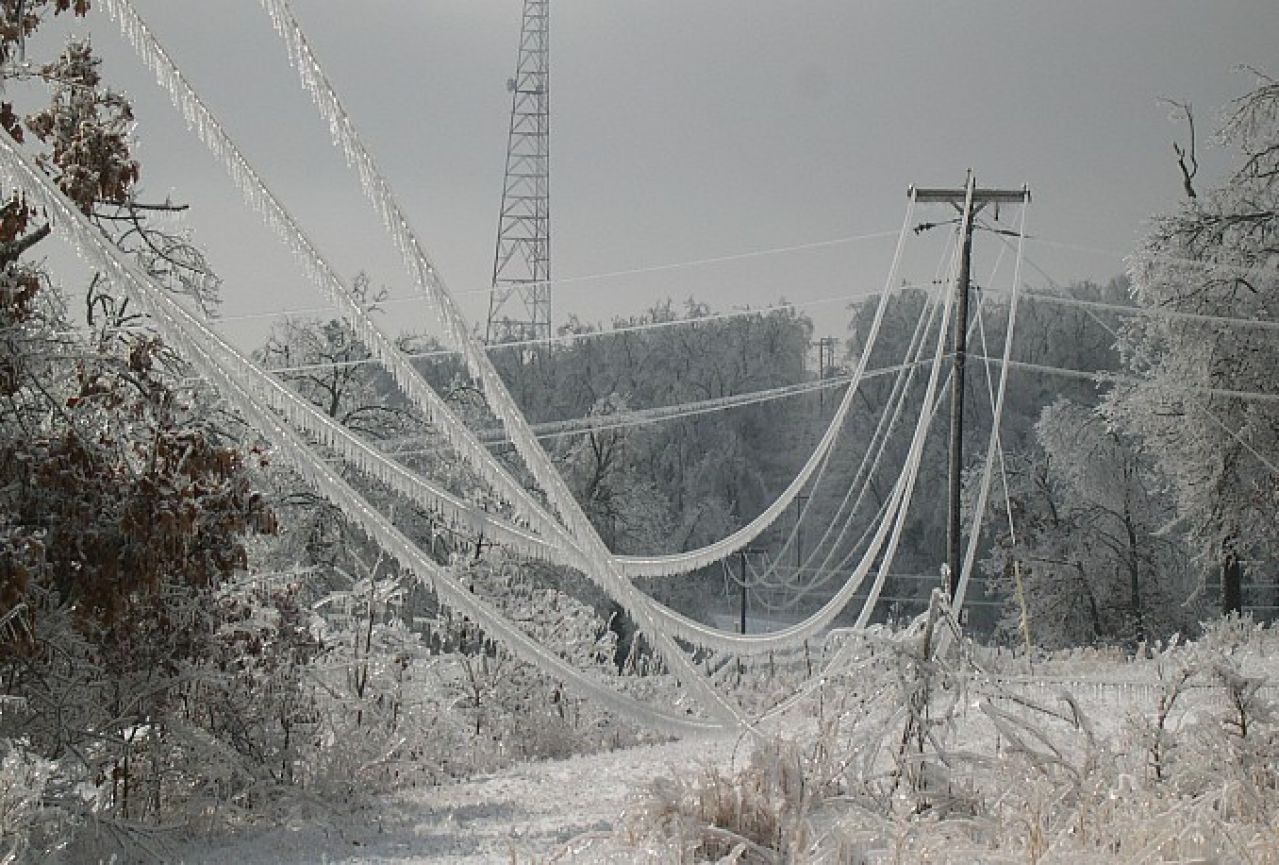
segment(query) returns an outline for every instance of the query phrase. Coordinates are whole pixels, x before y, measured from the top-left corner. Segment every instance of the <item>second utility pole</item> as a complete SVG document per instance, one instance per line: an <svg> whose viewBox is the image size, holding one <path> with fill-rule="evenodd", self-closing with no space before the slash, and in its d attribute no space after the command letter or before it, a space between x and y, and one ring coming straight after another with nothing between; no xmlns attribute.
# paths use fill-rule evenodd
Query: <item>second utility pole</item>
<svg viewBox="0 0 1279 865"><path fill-rule="evenodd" d="M909 193L919 203L950 203L959 210L962 238L960 265L956 288L956 312L953 333L953 360L949 446L948 516L947 537L947 590L951 600L956 596L962 568L962 538L960 521L963 455L963 412L969 289L970 285L972 239L976 215L989 203L1023 204L1029 200L1029 190L1024 186L1019 190L978 189L973 174L969 171L964 189L910 189Z"/></svg>

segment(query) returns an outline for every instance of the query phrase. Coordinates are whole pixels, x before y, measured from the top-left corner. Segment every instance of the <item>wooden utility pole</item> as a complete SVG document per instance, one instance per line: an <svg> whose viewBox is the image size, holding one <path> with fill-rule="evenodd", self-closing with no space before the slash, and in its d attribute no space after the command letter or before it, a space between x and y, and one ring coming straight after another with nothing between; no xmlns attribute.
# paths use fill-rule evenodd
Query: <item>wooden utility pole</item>
<svg viewBox="0 0 1279 865"><path fill-rule="evenodd" d="M741 549L738 553L740 568L740 633L744 635L747 631L747 610L748 602L747 595L748 591L747 562L746 557L762 551L753 549Z"/></svg>
<svg viewBox="0 0 1279 865"><path fill-rule="evenodd" d="M965 186L959 189L917 189L912 186L908 192L919 203L949 203L959 211L962 239L959 275L956 284L956 312L952 330L953 360L949 446L948 519L947 538L947 589L951 600L956 596L962 568L962 541L960 521L961 487L963 460L963 406L972 240L976 215L988 204L1024 204L1029 201L1029 190L1025 185L1019 190L977 188L973 173L969 171ZM932 228L929 223L919 228Z"/></svg>
<svg viewBox="0 0 1279 865"><path fill-rule="evenodd" d="M797 494L795 498L796 510L795 540L796 544L796 582L800 577L800 569L802 565L803 558L802 553L802 543L803 539L802 530L802 519L804 507L810 497L805 494Z"/></svg>
<svg viewBox="0 0 1279 865"><path fill-rule="evenodd" d="M824 382L828 375L834 372L835 366L835 354L838 341L835 337L821 337L817 343L819 358L819 382ZM824 412L824 403L825 387L819 387L819 410Z"/></svg>

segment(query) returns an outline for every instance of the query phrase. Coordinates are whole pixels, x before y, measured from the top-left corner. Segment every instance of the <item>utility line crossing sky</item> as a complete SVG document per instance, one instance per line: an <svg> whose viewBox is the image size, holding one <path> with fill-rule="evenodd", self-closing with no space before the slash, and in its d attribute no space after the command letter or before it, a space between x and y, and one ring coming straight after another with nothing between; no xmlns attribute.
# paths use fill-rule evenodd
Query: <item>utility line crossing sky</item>
<svg viewBox="0 0 1279 865"><path fill-rule="evenodd" d="M1187 135L1160 97L1194 103L1200 132L1201 185L1210 185L1229 171L1230 159L1210 138L1222 110L1256 81L1240 64L1279 74L1279 15L1272 0L1096 0L944 3L750 0L552 0L552 276L572 280L554 290L554 326L573 314L592 322L637 313L661 299L694 297L717 308L862 294L882 283L891 261L893 236L816 246L782 254L736 258L741 253L876 233L896 234L909 184L957 187L970 167L984 186L1031 186L1030 234L1078 246L1127 253L1151 213L1177 206L1182 187L1170 143ZM521 0L296 0L296 10L322 60L427 246L473 323L483 322L495 240ZM364 269L397 296L411 290L374 218L303 93L263 10L255 0L134 0L157 34L245 151L345 276ZM110 23L97 13L69 29L90 32L105 61L104 77L127 91L135 103L146 197L191 203L190 222L223 278L228 333L248 346L260 342L270 322L259 313L323 304L182 123ZM1119 255L1031 243L1027 252L1059 280L1108 279L1123 269ZM927 281L936 268L940 237L913 243L904 278ZM979 235L974 272L989 273L1001 244ZM396 303L394 325L427 329L433 317ZM818 334L843 334L847 316L823 309ZM712 258L731 259L697 267L650 270L657 265ZM919 208L920 219L947 219L945 208ZM53 31L31 50L52 53ZM646 271L588 280L574 277L631 270Z"/></svg>

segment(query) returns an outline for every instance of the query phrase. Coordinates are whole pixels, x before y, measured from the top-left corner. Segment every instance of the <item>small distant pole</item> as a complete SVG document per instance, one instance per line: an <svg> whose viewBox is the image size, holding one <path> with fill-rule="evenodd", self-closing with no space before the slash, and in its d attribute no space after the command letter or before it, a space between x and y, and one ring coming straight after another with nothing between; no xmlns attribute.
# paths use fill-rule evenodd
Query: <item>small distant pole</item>
<svg viewBox="0 0 1279 865"><path fill-rule="evenodd" d="M803 538L802 533L802 525L801 520L804 507L810 497L805 494L797 494L795 499L796 505L796 524L795 528L796 540L796 581L800 576L799 572L802 565L802 542Z"/></svg>
<svg viewBox="0 0 1279 865"><path fill-rule="evenodd" d="M740 633L744 635L747 631L747 609L748 605L747 574L747 556L756 554L763 551L749 548L738 551L740 574Z"/></svg>
<svg viewBox="0 0 1279 865"><path fill-rule="evenodd" d="M962 539L960 521L961 487L963 456L963 403L972 241L975 217L987 204L1026 204L1031 196L1026 185L1019 190L1007 189L978 189L973 173L969 171L964 188L957 189L918 189L911 187L908 192L919 203L949 203L959 211L963 235L959 276L956 286L956 313L952 329L953 360L949 449L948 518L947 543L947 590L951 601L956 596L962 568ZM931 228L932 224L924 224L916 230Z"/></svg>
<svg viewBox="0 0 1279 865"><path fill-rule="evenodd" d="M819 339L817 344L819 355L819 382L824 382L828 375L835 368L835 350L837 342L836 338L827 336ZM819 387L819 410L824 411L824 405L825 387Z"/></svg>

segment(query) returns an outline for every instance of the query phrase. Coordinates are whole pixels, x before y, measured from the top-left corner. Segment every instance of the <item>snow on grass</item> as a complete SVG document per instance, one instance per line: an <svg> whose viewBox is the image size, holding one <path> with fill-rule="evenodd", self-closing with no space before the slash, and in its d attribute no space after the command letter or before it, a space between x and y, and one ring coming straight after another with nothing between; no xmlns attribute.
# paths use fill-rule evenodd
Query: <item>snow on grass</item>
<svg viewBox="0 0 1279 865"><path fill-rule="evenodd" d="M282 828L197 840L174 852L185 865L317 865L428 865L549 861L570 861L569 841L597 855L610 847L631 862L636 854L613 836L623 837L626 814L636 806L635 790L661 776L684 773L691 766L706 764L730 768L745 759L741 743L734 735L645 746L554 761L519 764L491 775L449 785L409 790L379 799L356 814L302 822Z"/></svg>
<svg viewBox="0 0 1279 865"><path fill-rule="evenodd" d="M681 862L912 863L1279 863L1279 641L1274 632L1228 622L1201 641L1131 656L1119 651L1066 651L1028 663L969 646L924 660L920 632L859 637L810 697L767 721L760 741L730 736L645 746L552 762L528 763L452 785L403 791L352 815L191 842L180 854L189 865L339 863L351 865L446 863L677 863Z"/></svg>

